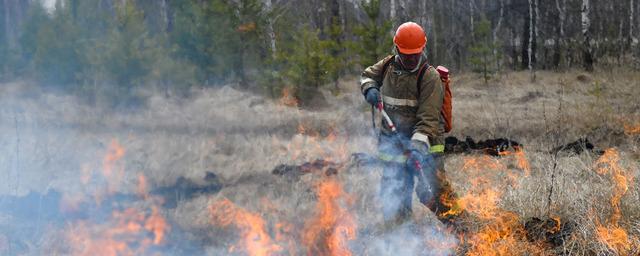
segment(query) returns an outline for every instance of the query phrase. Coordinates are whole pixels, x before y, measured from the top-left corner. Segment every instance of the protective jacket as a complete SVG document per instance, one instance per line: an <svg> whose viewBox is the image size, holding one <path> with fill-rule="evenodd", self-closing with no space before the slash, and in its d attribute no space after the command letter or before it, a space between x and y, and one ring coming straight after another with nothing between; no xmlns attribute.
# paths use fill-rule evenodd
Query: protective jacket
<svg viewBox="0 0 640 256"><path fill-rule="evenodd" d="M424 143L429 147L431 152L441 153L444 149L444 121L441 112L444 96L444 90L438 74L434 67L428 66L419 85L417 83L420 68L410 71L404 70L400 64L399 57L392 55L365 69L361 75L360 85L363 95L369 89L374 87L380 90L384 108L397 128L398 133L404 137L411 138L411 141L418 141ZM391 129L386 123L382 122L382 135L391 135ZM424 57L418 67L427 65ZM390 61L383 74L384 64Z"/></svg>

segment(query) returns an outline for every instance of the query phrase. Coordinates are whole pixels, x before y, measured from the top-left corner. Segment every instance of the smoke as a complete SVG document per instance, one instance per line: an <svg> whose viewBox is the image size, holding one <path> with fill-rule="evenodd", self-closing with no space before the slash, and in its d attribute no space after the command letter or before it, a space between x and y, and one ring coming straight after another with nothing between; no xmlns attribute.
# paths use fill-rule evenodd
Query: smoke
<svg viewBox="0 0 640 256"><path fill-rule="evenodd" d="M0 194L0 223L0 253L7 255L53 252L64 254L87 254L100 249L120 255L129 253L171 255L207 254L212 255L274 255L321 254L384 255L393 252L410 255L450 255L456 240L435 221L433 215L416 201L414 205L414 219L399 227L383 229L381 201L393 202L398 199L380 197L379 185L382 172L379 167L359 166L350 158L353 153L373 153L377 150L368 111L358 93L346 93L337 97L327 95L329 109L312 111L293 108L262 97L227 87L196 91L191 99L170 98L151 93L144 107L117 111L86 105L72 96L50 93L36 93L21 84L2 88L0 112L0 141L4 146L0 152L0 174L3 178ZM317 159L335 163L333 167L321 166L315 171L291 178L270 174L278 164L303 164ZM257 231L266 247L254 244L252 237ZM250 227L243 221L248 216L258 220ZM240 219L219 219L232 213L239 214Z"/></svg>

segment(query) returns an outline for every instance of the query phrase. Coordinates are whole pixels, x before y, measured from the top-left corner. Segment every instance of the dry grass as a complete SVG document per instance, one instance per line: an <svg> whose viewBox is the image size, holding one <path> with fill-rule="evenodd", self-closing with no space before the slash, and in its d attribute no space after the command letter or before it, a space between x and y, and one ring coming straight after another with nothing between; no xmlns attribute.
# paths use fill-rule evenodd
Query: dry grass
<svg viewBox="0 0 640 256"><path fill-rule="evenodd" d="M297 227L304 227L308 217L314 215L317 197L314 189L325 176L313 173L293 180L271 175L270 171L278 164L299 164L319 158L345 163L352 152L375 153L368 108L357 91L356 79L347 79L341 85L344 91L338 96L326 95L331 108L317 111L298 110L251 94L227 88L194 91L191 99L168 99L161 96L152 96L145 107L128 112L85 106L71 96L48 93L40 94L22 84L5 84L0 90L0 195L24 195L30 191L43 192L54 190L64 193L96 193L90 188L101 185L98 179L87 187L79 181L83 170L101 171L103 157L111 141L116 140L126 149L124 160L126 171L119 192L134 193L138 174L145 174L152 186L172 184L180 175L198 181L209 170L220 176L225 187L216 196L203 196L183 201L174 209L166 209L162 212L176 227L169 238L200 248L210 255L227 254L227 247L237 239L233 231L212 226L207 206L225 197L248 211L259 213L269 223L288 222ZM620 153L620 164L633 178L620 203L622 218L619 224L634 238L640 238L640 190L636 184L640 171L639 135L624 134L624 125L640 124L640 73L620 70L597 72L593 74L538 72L536 82L531 83L527 72L505 74L486 85L474 74L465 74L454 78L454 136L471 136L477 139L507 137L523 143L531 168L530 175L525 175L506 159L507 170L477 174L491 181L485 185L502 191L499 203L501 210L514 212L522 220L531 217L557 216L577 223L577 228L564 248L549 250L545 254L592 255L616 254L595 237L596 220L605 223L612 213L611 201L616 189L610 174L597 174L596 162L599 156L591 154L553 156L547 150L585 136L602 149L616 147ZM392 252L432 255L420 243L422 237L402 228L393 236L405 238L405 244L395 246L384 241L392 238L381 231L378 190L380 169L345 165L337 177L354 200L351 209L357 220L360 237L351 245L356 254L378 255ZM446 160L448 176L458 194L464 194L474 189L469 172L463 170L465 156L451 156ZM415 203L416 221L426 223L427 231L439 241L453 241L453 236L437 231L430 212ZM11 241L11 217L0 216L0 253L4 253L2 244ZM45 236L34 242L27 254L37 254L54 242ZM295 246L293 254L307 253L303 246ZM184 250L173 250L168 254L185 254ZM549 203L549 191L552 186L554 190Z"/></svg>

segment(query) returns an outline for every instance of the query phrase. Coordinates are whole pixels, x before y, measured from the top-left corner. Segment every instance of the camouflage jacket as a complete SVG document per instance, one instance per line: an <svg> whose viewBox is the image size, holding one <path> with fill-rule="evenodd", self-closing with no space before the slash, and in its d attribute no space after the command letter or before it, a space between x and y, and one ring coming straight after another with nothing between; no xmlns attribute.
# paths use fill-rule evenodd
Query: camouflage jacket
<svg viewBox="0 0 640 256"><path fill-rule="evenodd" d="M436 70L431 66L425 71L420 85L417 84L419 70L407 71L400 66L396 57L390 56L367 68L361 74L360 86L363 94L370 88L374 87L380 90L385 110L391 118L400 134L414 141L423 142L431 148L435 145L443 145L444 122L441 112L444 96L444 90ZM386 123L382 121L382 134L391 134L391 130ZM382 74L384 63L394 58L388 66L386 72ZM425 63L424 57L419 66Z"/></svg>

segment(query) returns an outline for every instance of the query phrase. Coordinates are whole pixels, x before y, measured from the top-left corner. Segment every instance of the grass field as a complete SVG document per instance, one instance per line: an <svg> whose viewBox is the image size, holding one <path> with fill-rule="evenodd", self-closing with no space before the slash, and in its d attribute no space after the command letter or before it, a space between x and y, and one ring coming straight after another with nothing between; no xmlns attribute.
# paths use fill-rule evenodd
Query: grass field
<svg viewBox="0 0 640 256"><path fill-rule="evenodd" d="M190 98L168 98L152 92L143 106L122 110L89 105L70 95L41 91L27 84L15 83L0 85L0 255L94 255L113 253L117 255L223 255L391 255L637 255L640 251L640 191L636 182L640 173L640 73L625 69L587 74L579 72L538 72L534 83L527 72L502 74L485 85L477 75L465 74L454 78L454 129L451 135L476 139L509 138L525 145L522 152L501 157L472 154L447 156L446 162L447 176L466 209L458 231L448 230L436 221L432 213L415 201L413 222L391 229L382 229L379 190L380 167L354 164L352 153L375 154L376 147L368 109L359 93L355 78L342 80L339 93L325 92L327 107L314 110L297 109L291 99L274 100L229 88L194 89ZM148 191L173 185L182 177L201 185L208 171L215 175L221 190L178 199L176 207L168 207L160 197ZM527 239L524 223L533 218L559 220L554 223L568 232L560 244L545 243L544 239ZM272 170L281 164L300 165L320 158L331 162L299 175L272 175ZM553 148L587 137L597 150L580 153L549 153ZM60 193L59 202L48 204L47 192ZM23 212L15 209L20 202L32 207ZM61 212L50 218L48 212Z"/></svg>

